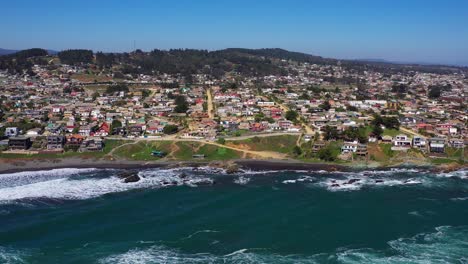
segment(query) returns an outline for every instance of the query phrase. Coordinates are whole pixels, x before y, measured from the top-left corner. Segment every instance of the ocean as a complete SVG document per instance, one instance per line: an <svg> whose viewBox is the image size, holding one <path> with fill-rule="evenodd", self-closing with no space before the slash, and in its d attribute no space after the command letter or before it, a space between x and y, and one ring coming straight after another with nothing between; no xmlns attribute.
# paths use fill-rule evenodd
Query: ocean
<svg viewBox="0 0 468 264"><path fill-rule="evenodd" d="M468 263L468 170L463 170L447 173L434 173L424 169L403 168L388 170L343 172L309 171L243 171L236 174L226 174L222 170L207 168L147 169L138 171L141 181L133 183L125 183L118 176L121 170L113 169L68 169L0 174L0 263L249 263Z"/></svg>

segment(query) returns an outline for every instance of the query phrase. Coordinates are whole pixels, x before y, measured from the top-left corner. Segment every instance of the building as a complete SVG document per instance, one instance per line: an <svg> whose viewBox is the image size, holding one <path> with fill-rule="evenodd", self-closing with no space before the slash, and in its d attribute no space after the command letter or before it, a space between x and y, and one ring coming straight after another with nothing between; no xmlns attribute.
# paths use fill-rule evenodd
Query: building
<svg viewBox="0 0 468 264"><path fill-rule="evenodd" d="M78 134L74 134L67 137L66 144L69 146L74 146L79 147L83 141L84 139L84 137Z"/></svg>
<svg viewBox="0 0 468 264"><path fill-rule="evenodd" d="M4 135L7 137L15 137L19 135L19 128L15 127L7 127L5 130Z"/></svg>
<svg viewBox="0 0 468 264"><path fill-rule="evenodd" d="M31 139L27 137L10 137L8 143L8 148L11 150L26 150L30 148L32 144L31 143Z"/></svg>
<svg viewBox="0 0 468 264"><path fill-rule="evenodd" d="M104 147L104 143L103 140L99 139L85 139L80 146L79 151L82 152L89 152L102 151Z"/></svg>
<svg viewBox="0 0 468 264"><path fill-rule="evenodd" d="M342 153L348 153L352 152L353 153L357 151L358 142L356 141L352 142L344 142L343 146L341 148Z"/></svg>
<svg viewBox="0 0 468 264"><path fill-rule="evenodd" d="M414 148L419 148L417 149L425 150L427 145L426 138L423 137L415 136L412 143Z"/></svg>
<svg viewBox="0 0 468 264"><path fill-rule="evenodd" d="M464 148L465 144L464 140L462 139L450 139L449 141L449 145L454 148Z"/></svg>
<svg viewBox="0 0 468 264"><path fill-rule="evenodd" d="M392 141L393 142L393 146L397 148L409 148L412 146L412 142L411 139L409 139L407 135L402 134L398 134L400 135L395 136Z"/></svg>
<svg viewBox="0 0 468 264"><path fill-rule="evenodd" d="M444 153L445 151L445 139L443 138L430 138L429 141L429 151L432 153Z"/></svg>
<svg viewBox="0 0 468 264"><path fill-rule="evenodd" d="M50 150L62 150L66 140L64 136L48 136L47 139L47 149Z"/></svg>

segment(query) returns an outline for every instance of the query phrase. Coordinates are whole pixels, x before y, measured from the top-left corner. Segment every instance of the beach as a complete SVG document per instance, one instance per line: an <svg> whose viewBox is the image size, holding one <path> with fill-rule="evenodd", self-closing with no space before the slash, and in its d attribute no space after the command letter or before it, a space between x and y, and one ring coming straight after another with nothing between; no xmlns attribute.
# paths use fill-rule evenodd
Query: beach
<svg viewBox="0 0 468 264"><path fill-rule="evenodd" d="M434 166L411 164L406 164L403 166L382 166L370 165L368 166L348 164L318 163L312 163L289 159L278 160L272 159L237 159L225 161L188 160L152 161L136 161L120 159L118 160L82 158L76 157L57 159L47 158L8 158L0 158L0 173L7 173L24 171L47 170L61 168L104 168L127 169L163 168L208 166L219 167L225 167L231 164L235 164L241 168L252 170L303 170L318 171L322 170L327 171L344 171L374 169L386 169L394 167L429 167L436 171L451 171L466 168L468 165L454 164Z"/></svg>

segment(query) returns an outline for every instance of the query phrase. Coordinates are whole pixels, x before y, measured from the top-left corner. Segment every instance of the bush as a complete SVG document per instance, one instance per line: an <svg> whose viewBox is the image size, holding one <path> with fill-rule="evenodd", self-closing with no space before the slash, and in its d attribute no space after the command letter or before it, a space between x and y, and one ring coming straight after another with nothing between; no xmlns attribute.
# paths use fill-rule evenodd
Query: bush
<svg viewBox="0 0 468 264"><path fill-rule="evenodd" d="M286 112L285 117L286 119L291 121L296 120L297 116L298 118L298 113L296 111L290 110Z"/></svg>
<svg viewBox="0 0 468 264"><path fill-rule="evenodd" d="M163 129L163 133L166 134L173 134L178 132L178 126L174 125L166 125Z"/></svg>
<svg viewBox="0 0 468 264"><path fill-rule="evenodd" d="M302 154L302 150L299 146L295 146L292 151L293 153L296 157L301 155Z"/></svg>
<svg viewBox="0 0 468 264"><path fill-rule="evenodd" d="M217 141L217 143L224 145L226 141L224 138L218 138Z"/></svg>
<svg viewBox="0 0 468 264"><path fill-rule="evenodd" d="M318 151L318 155L319 159L326 161L333 161L337 160L337 156L334 152L331 146L329 145L323 148Z"/></svg>

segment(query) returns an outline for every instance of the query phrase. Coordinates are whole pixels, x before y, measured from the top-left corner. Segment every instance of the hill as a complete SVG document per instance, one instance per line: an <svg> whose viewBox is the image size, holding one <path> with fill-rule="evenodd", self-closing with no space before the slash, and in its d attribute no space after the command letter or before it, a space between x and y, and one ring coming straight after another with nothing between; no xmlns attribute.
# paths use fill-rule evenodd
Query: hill
<svg viewBox="0 0 468 264"><path fill-rule="evenodd" d="M4 49L0 48L0 56L12 54L18 52L18 50L14 50Z"/></svg>

